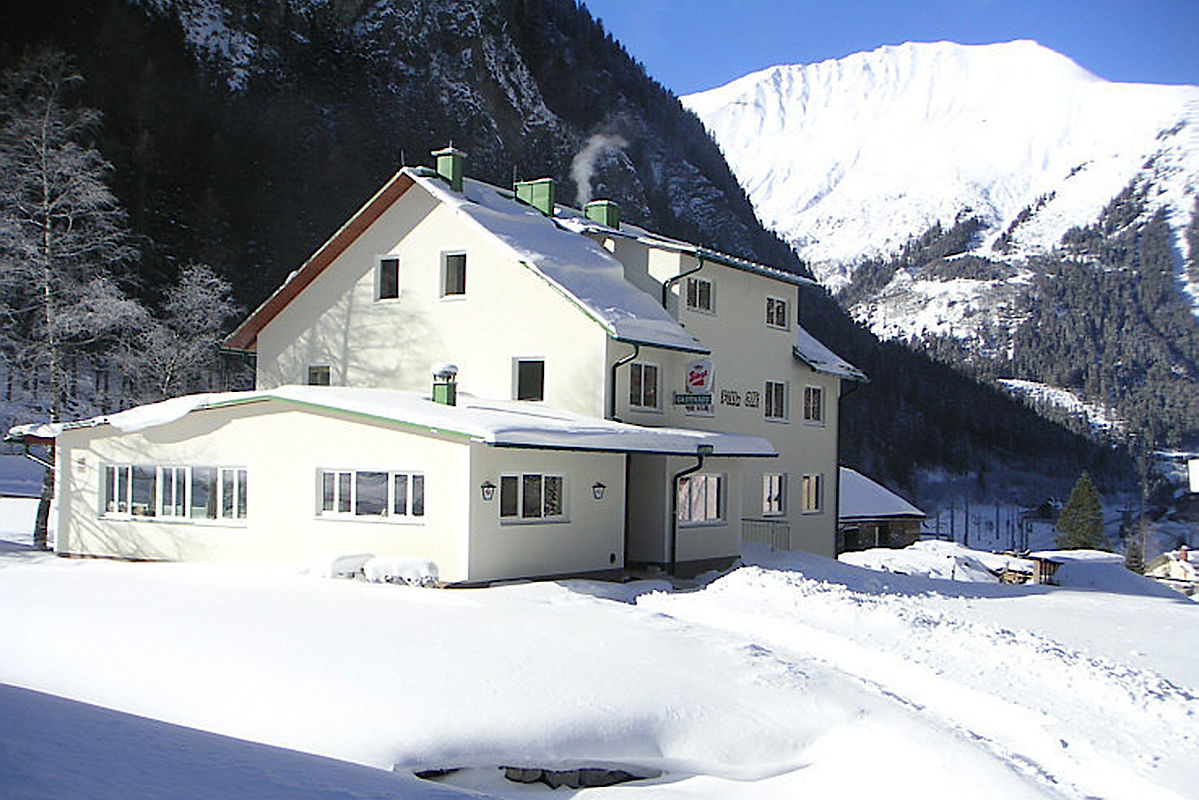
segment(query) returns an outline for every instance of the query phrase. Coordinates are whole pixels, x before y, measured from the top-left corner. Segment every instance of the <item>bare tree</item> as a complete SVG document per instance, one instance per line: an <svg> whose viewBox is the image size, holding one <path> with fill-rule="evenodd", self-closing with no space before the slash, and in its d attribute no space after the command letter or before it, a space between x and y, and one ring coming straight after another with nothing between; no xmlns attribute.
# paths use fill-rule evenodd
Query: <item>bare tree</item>
<svg viewBox="0 0 1199 800"><path fill-rule="evenodd" d="M140 304L124 295L115 280L115 268L136 258L137 252L130 243L121 208L104 180L111 167L90 143L100 123L98 111L66 105L64 94L82 79L63 54L46 48L27 53L18 67L4 74L0 87L0 250L6 355L13 366L44 380L35 381L42 388L34 403L53 422L59 422L72 399L67 370L74 357L99 351L113 337L144 324L146 316ZM46 548L48 516L54 488L52 468L45 477L34 533L35 547ZM54 464L54 447L50 447L47 461Z"/></svg>
<svg viewBox="0 0 1199 800"><path fill-rule="evenodd" d="M201 388L206 377L215 375L219 370L219 344L230 320L240 315L241 309L232 299L232 286L206 265L190 264L181 270L177 281L164 289L164 296L157 317L133 340L134 347L128 354L123 369L135 379L139 396L146 400L160 400Z"/></svg>

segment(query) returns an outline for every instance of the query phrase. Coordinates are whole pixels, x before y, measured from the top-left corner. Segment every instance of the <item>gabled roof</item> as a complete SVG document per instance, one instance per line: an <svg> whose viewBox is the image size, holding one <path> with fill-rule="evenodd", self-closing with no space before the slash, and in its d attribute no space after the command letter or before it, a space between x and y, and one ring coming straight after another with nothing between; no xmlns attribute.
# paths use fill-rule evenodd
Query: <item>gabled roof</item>
<svg viewBox="0 0 1199 800"><path fill-rule="evenodd" d="M856 381L867 382L868 378L862 371L838 356L797 323L796 328L796 340L793 350L794 356L816 371Z"/></svg>
<svg viewBox="0 0 1199 800"><path fill-rule="evenodd" d="M436 175L425 169L403 168L361 208L226 339L226 347L247 350L255 348L257 334L401 196L417 185L489 236L508 255L542 277L604 328L608 335L619 341L704 354L711 352L683 329L657 301L626 280L622 264L589 238L563 228L534 209L513 199L510 193L476 180L464 179L462 194L454 192Z"/></svg>
<svg viewBox="0 0 1199 800"><path fill-rule="evenodd" d="M533 403L482 399L459 393L456 407L435 403L420 393L395 390L316 386L282 386L272 390L195 394L137 407L119 413L66 423L17 426L5 437L11 441L45 442L56 438L62 431L108 425L126 434L165 425L198 411L269 401L318 410L347 414L377 422L390 423L430 434L484 443L495 447L695 455L700 445L712 446L712 455L767 457L778 455L773 446L762 437L687 429L651 428L584 416Z"/></svg>
<svg viewBox="0 0 1199 800"><path fill-rule="evenodd" d="M903 517L922 519L926 516L924 512L885 487L850 468L840 466L840 481L838 519L841 521Z"/></svg>

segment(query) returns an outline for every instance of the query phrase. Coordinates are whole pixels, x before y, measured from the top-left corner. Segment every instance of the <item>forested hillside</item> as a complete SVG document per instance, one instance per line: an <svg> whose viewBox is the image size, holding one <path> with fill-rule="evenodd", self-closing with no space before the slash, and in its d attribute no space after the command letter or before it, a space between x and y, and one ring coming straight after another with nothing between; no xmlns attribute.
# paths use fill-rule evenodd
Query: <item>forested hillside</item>
<svg viewBox="0 0 1199 800"><path fill-rule="evenodd" d="M191 260L210 264L231 282L240 303L253 308L402 163L428 163L428 151L451 142L468 153L468 173L503 186L514 178L555 177L561 202L577 202L584 194L618 200L628 221L797 272L804 267L786 245L759 225L743 192L698 120L661 86L575 0L411 0L379 3L281 0L250 4L194 0L80 0L65 5L30 4L6 16L0 60L11 69L31 45L50 44L68 53L86 82L72 88L71 101L103 112L95 144L113 166L108 178L139 245L136 291L153 298ZM970 472L1010 465L1067 481L1087 466L1104 481L1122 480L1131 472L1114 452L1047 422L1013 400L896 344L883 344L850 320L827 296L809 290L802 301L804 323L873 379L844 400L842 461L909 488L921 467Z"/></svg>

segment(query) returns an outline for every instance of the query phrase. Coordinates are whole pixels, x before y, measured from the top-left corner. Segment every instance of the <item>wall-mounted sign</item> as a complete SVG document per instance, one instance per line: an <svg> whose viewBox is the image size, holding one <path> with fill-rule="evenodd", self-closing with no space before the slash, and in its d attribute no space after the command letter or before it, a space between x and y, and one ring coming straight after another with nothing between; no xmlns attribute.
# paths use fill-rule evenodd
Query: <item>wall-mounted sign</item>
<svg viewBox="0 0 1199 800"><path fill-rule="evenodd" d="M695 360L688 364L685 370L685 393L675 393L675 404L683 407L685 415L710 416L714 414L713 407L714 365L710 359L702 358Z"/></svg>
<svg viewBox="0 0 1199 800"><path fill-rule="evenodd" d="M681 393L675 392L673 395L673 401L675 405L689 407L712 406L713 395L709 393Z"/></svg>

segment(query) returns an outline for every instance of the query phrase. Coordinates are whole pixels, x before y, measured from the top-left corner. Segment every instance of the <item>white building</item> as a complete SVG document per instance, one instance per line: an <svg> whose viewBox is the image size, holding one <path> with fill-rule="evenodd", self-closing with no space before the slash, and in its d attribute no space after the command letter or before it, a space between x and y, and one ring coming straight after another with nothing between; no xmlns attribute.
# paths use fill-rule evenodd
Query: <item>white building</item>
<svg viewBox="0 0 1199 800"><path fill-rule="evenodd" d="M742 536L829 555L835 554L838 399L842 380L865 379L799 325L799 289L809 280L622 224L614 203L589 203L586 215L554 205L552 181L519 183L512 192L464 178L462 153L438 151L438 169L404 168L398 173L228 338L227 346L256 354L258 392L208 399L179 419L135 433L104 424L69 425L62 433L60 551L173 558L298 558L337 548L335 529L370 531L343 535L345 549L430 555L450 582L585 572L642 564L694 572L735 558ZM181 480L195 482L195 472L170 470L203 466L221 480L248 481L250 501L241 524L253 535L214 544L199 531L213 521L167 531L163 502ZM370 487L371 514L342 507L338 486L406 479L410 496L416 474L428 481L430 531L433 473L441 490L437 540L411 534L395 505L378 514ZM104 478L154 484L153 523L129 500L124 511L106 501ZM487 409L533 437L518 449L490 439L473 417ZM470 397L462 406L435 405L429 397L430 364L456 363L457 383L441 386L440 400ZM522 510L539 478L540 515L512 516L513 502ZM286 523L301 544L284 548L266 527ZM610 431L602 446L585 444L577 430ZM567 513L544 505L550 477ZM587 500L595 483L607 487L603 501ZM359 413L364 391L374 412ZM469 431L463 443L445 431ZM482 499L488 483L496 497Z"/></svg>

